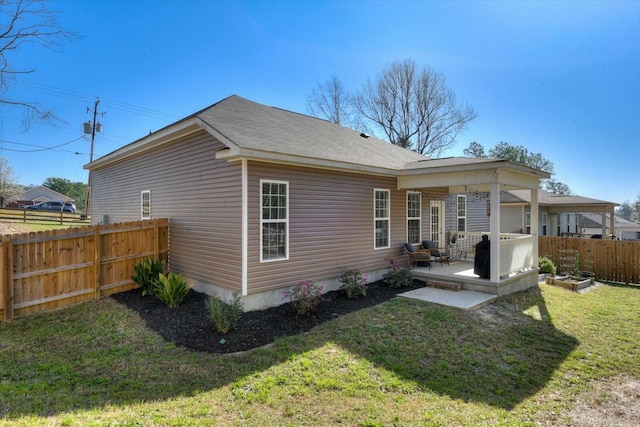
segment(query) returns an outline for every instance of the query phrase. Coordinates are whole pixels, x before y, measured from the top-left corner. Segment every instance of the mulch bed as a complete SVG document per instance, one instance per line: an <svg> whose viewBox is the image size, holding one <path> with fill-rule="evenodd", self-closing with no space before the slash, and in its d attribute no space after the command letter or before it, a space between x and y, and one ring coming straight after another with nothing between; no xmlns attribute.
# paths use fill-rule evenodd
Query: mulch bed
<svg viewBox="0 0 640 427"><path fill-rule="evenodd" d="M193 350L222 354L241 352L273 343L276 337L295 335L306 332L318 325L342 315L364 308L373 306L389 300L406 291L424 286L424 282L414 281L414 286L394 289L383 286L382 282L369 283L366 297L353 299L347 298L344 292L338 291L329 292L323 295L323 300L309 316L297 316L290 303L264 310L245 312L235 327L226 334L219 334L210 318L205 307L205 301L208 296L191 290L185 300L179 307L172 309L152 295L142 296L140 288L113 295L113 299L138 313L150 328L158 333L166 340Z"/></svg>

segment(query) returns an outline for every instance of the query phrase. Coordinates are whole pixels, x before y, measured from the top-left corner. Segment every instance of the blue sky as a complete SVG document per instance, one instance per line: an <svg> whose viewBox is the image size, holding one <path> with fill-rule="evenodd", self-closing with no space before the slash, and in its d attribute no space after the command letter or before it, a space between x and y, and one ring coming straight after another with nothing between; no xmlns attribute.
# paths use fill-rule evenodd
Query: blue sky
<svg viewBox="0 0 640 427"><path fill-rule="evenodd" d="M442 156L458 156L474 140L488 149L502 141L526 147L530 152L540 153L555 164L555 179L567 184L575 194L619 203L636 200L640 193L640 2L406 1L143 1L53 1L50 6L62 12L60 19L65 28L83 35L57 52L30 45L8 57L13 68L37 70L21 78L3 97L43 103L66 122L57 129L34 123L26 133L21 130L21 111L0 107L0 156L7 158L21 184L41 184L48 176L86 182L87 172L82 168L89 160L90 142L83 137L82 124L93 117L87 111L99 96L103 132L96 137L94 159L233 94L270 105L306 114L305 99L316 84L336 75L347 89L356 90L392 61L410 59L444 73L457 98L472 105L479 114L453 148Z"/></svg>

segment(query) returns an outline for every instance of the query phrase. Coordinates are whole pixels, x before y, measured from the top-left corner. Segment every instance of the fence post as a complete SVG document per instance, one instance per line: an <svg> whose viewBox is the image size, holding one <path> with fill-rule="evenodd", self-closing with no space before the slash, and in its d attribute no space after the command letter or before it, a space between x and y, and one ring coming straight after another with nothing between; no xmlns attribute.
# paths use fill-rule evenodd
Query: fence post
<svg viewBox="0 0 640 427"><path fill-rule="evenodd" d="M2 249L2 271L4 302L4 321L11 321L14 315L13 308L14 304L13 283L13 247L10 236L3 236Z"/></svg>
<svg viewBox="0 0 640 427"><path fill-rule="evenodd" d="M95 226L94 231L94 261L93 259L94 267L94 299L100 299L101 295L100 274L101 265L100 242L100 235L99 231L101 226Z"/></svg>
<svg viewBox="0 0 640 427"><path fill-rule="evenodd" d="M159 237L159 226L157 221L155 222L154 223L154 227L153 231L154 235L154 259L155 261L159 260L159 244L160 246Z"/></svg>

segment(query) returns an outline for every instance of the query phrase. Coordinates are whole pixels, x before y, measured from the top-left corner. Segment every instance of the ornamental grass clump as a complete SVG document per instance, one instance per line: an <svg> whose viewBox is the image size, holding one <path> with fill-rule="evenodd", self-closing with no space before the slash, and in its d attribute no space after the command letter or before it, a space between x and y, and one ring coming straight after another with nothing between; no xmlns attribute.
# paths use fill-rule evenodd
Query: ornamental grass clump
<svg viewBox="0 0 640 427"><path fill-rule="evenodd" d="M283 299L289 298L293 307L298 315L309 315L322 300L322 294L323 286L319 286L310 281L303 281L298 283L289 291L283 291Z"/></svg>
<svg viewBox="0 0 640 427"><path fill-rule="evenodd" d="M182 302L188 294L190 289L186 282L183 278L181 274L175 274L171 272L166 275L160 273L154 283L153 292L157 297L171 308L174 308L181 304Z"/></svg>
<svg viewBox="0 0 640 427"><path fill-rule="evenodd" d="M556 267L552 261L552 260L547 257L539 257L539 273L544 274L548 274L555 275L556 271Z"/></svg>
<svg viewBox="0 0 640 427"><path fill-rule="evenodd" d="M343 272L339 280L341 284L340 290L343 290L346 294L348 298L357 298L362 296L366 296L367 290L367 279L366 275L363 275L359 270L355 269L351 269L343 271Z"/></svg>
<svg viewBox="0 0 640 427"><path fill-rule="evenodd" d="M225 334L236 325L243 312L243 306L240 294L234 293L230 301L226 302L215 296L210 296L205 302L208 313L216 328L220 333Z"/></svg>
<svg viewBox="0 0 640 427"><path fill-rule="evenodd" d="M384 275L383 280L385 284L392 288L398 288L412 286L413 282L412 265L410 261L405 259L396 261L391 259L390 261L390 266Z"/></svg>
<svg viewBox="0 0 640 427"><path fill-rule="evenodd" d="M135 275L130 278L141 287L143 296L153 293L154 283L158 278L160 273L164 273L165 267L165 262L162 260L153 260L149 258L144 258L143 260L134 265Z"/></svg>

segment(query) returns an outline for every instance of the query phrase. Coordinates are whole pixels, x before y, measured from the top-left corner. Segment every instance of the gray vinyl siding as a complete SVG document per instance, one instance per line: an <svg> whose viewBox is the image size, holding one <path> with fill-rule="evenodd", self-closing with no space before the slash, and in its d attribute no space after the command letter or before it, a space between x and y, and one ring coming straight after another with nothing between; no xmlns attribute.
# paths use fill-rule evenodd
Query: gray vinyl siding
<svg viewBox="0 0 640 427"><path fill-rule="evenodd" d="M457 196L466 196L466 201L467 212L466 219L466 231L471 232L489 232L489 218L487 215L487 196L476 194L451 194L446 197L446 222L445 226L447 231L453 230L457 230Z"/></svg>
<svg viewBox="0 0 640 427"><path fill-rule="evenodd" d="M248 188L248 221L249 227L248 280L250 293L270 290L292 285L303 280L319 281L338 278L343 269L356 268L363 272L385 269L388 264L386 258L400 256L406 233L406 191L397 191L395 179L296 167L286 167L249 161ZM283 181L289 182L289 259L260 263L260 179ZM374 250L374 189L389 189L391 197L391 232L389 249Z"/></svg>
<svg viewBox="0 0 640 427"><path fill-rule="evenodd" d="M382 270L388 266L388 258L402 258L402 247L406 238L406 190L397 190L396 178L374 176L279 165L259 162L248 162L248 295L286 287L304 280L320 281L338 278L344 269L356 268L363 272ZM233 291L241 291L242 278L241 203L241 162L216 161L215 152L224 146L205 132L164 145L160 148L107 166L93 172L93 219L98 222L106 215L109 223L139 220L141 191L151 191L151 218L170 218L170 269L198 283L209 284ZM260 180L286 181L289 185L289 259L260 262ZM390 248L374 250L374 189L390 189L391 202L390 227ZM428 236L428 203L423 199L422 236Z"/></svg>
<svg viewBox="0 0 640 427"><path fill-rule="evenodd" d="M524 227L523 206L501 206L500 227L500 231L507 233L521 233L525 232Z"/></svg>
<svg viewBox="0 0 640 427"><path fill-rule="evenodd" d="M170 218L170 247L169 264L171 271L184 274L189 280L215 285L230 290L241 291L241 166L239 162L231 163L215 160L215 151L225 147L208 134L202 132L197 135L165 145L159 148L108 166L93 172L92 219L98 223L106 214L109 222L123 222L141 219L140 204L141 191L151 191L151 218Z"/></svg>
<svg viewBox="0 0 640 427"><path fill-rule="evenodd" d="M472 232L488 232L490 228L489 224L490 218L487 214L487 207L488 195L466 194L467 198L467 231Z"/></svg>

